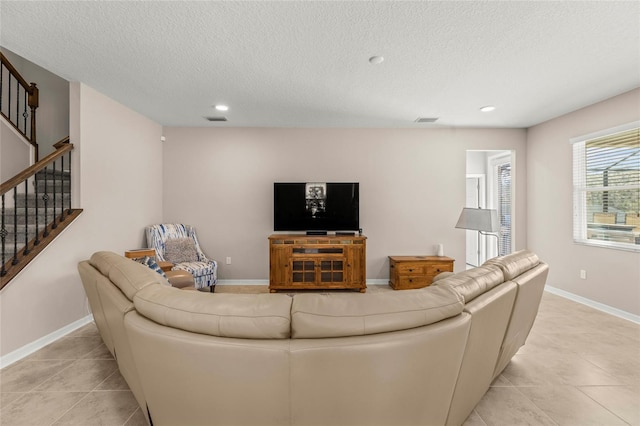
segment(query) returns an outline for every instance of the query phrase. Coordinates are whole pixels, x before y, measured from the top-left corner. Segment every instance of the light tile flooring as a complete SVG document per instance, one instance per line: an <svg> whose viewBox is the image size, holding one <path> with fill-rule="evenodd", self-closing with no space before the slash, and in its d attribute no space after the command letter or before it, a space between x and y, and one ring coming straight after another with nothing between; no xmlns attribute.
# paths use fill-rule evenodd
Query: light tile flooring
<svg viewBox="0 0 640 426"><path fill-rule="evenodd" d="M528 341L494 383L466 421L465 426L488 425L604 425L640 425L640 326L545 292L538 317ZM118 371L115 362L101 340L94 324L89 324L16 363L0 371L0 424L4 426L15 425L146 425L145 417ZM218 286L216 292L267 292L266 286ZM381 287L370 286L371 291L386 291Z"/></svg>

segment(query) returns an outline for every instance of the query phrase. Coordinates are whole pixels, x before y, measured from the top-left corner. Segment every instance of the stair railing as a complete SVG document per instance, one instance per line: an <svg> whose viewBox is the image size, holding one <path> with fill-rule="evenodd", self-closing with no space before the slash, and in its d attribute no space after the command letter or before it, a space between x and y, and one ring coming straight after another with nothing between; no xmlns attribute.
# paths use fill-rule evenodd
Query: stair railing
<svg viewBox="0 0 640 426"><path fill-rule="evenodd" d="M71 185L71 153L73 147L68 137L55 144L60 147L54 152L0 185L0 290L14 277L65 228L83 211L72 208Z"/></svg>
<svg viewBox="0 0 640 426"><path fill-rule="evenodd" d="M7 119L7 121L34 147L34 162L37 162L39 158L36 134L36 110L39 104L39 91L35 83L28 83L8 60L0 51L0 114Z"/></svg>

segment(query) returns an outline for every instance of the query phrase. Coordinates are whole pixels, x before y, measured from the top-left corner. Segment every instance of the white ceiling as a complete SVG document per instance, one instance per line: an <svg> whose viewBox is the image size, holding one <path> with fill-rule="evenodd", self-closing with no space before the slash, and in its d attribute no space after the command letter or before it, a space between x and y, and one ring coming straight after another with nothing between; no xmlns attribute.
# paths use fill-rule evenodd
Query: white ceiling
<svg viewBox="0 0 640 426"><path fill-rule="evenodd" d="M473 126L478 127L528 127L640 86L640 1L285 1L119 1L1 1L0 6L0 45L70 81L80 81L166 126L383 127ZM436 124L413 123L417 117L440 117ZM209 123L203 116L227 116L227 123ZM376 54L386 58L381 65L371 65L367 59ZM218 103L230 105L226 113L215 112L211 105ZM497 108L493 113L481 113L479 107L490 104Z"/></svg>

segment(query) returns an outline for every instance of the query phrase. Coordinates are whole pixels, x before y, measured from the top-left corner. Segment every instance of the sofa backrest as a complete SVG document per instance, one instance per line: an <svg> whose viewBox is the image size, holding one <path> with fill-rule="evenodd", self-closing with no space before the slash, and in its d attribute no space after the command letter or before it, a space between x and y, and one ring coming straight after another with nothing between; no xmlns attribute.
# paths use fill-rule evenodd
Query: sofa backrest
<svg viewBox="0 0 640 426"><path fill-rule="evenodd" d="M296 294L293 298L291 313L292 338L319 338L357 336L409 329L435 323L460 314L464 306L462 297L447 287L427 287L422 289L366 294L354 293Z"/></svg>
<svg viewBox="0 0 640 426"><path fill-rule="evenodd" d="M458 425L462 424L488 389L494 377L493 373L513 308L517 290L516 284L512 282L504 282L476 297L465 305L464 312L470 314L471 320L471 325L460 370L446 423L448 425Z"/></svg>
<svg viewBox="0 0 640 426"><path fill-rule="evenodd" d="M121 374L126 381L134 396L142 408L145 404L145 400L135 364L126 332L124 328L124 320L125 316L134 310L133 303L125 297L121 291L107 278L101 275L98 278L98 283L97 288L102 308L113 342L114 348L113 355L117 362Z"/></svg>
<svg viewBox="0 0 640 426"><path fill-rule="evenodd" d="M101 274L87 261L81 261L78 265L78 269L81 280L86 293L90 308L96 325L104 343L113 356L114 354L114 345L113 341L100 299L97 288L98 279L108 279Z"/></svg>
<svg viewBox="0 0 640 426"><path fill-rule="evenodd" d="M244 339L221 337L191 332L161 325L135 312L130 312L125 319L125 325L137 366L148 408L154 425L272 425L289 425L290 371L289 339ZM210 296L202 292L181 291L199 296ZM204 297L209 302L216 297Z"/></svg>
<svg viewBox="0 0 640 426"><path fill-rule="evenodd" d="M328 298L323 294L254 294L250 295L189 292L158 286L147 286L134 296L135 311L126 316L125 325L135 358L145 362L137 364L151 417L170 424L337 424L331 421L348 419L354 424L392 423L400 418L406 424L444 424L470 327L470 316L462 312L462 298L449 288L437 288L377 294L335 293ZM324 338L299 338L319 334L308 322L316 319L324 330L332 321L348 325L337 329L355 330L351 323L356 320L361 326L348 337ZM293 304L315 307L311 317L308 311L294 308ZM282 339L290 329L298 330L296 339ZM206 402L184 395L213 395ZM280 321L292 311L296 311L290 324ZM382 382L386 392L373 392ZM173 402L181 400L179 411ZM358 299L372 303L359 304ZM378 395L380 402L371 396Z"/></svg>
<svg viewBox="0 0 640 426"><path fill-rule="evenodd" d="M291 385L289 394L284 396L290 398L291 422L281 424L304 425L444 425L461 363L469 330L471 316L464 313L424 326L394 332L332 338L291 340L289 378ZM413 290L400 290L409 297L417 293Z"/></svg>
<svg viewBox="0 0 640 426"><path fill-rule="evenodd" d="M144 407L146 402L124 326L124 317L135 309L133 303L121 289L129 290L130 294L139 283L156 283L159 277L161 284L164 280L158 273L134 261L110 252L98 252L92 256L90 261L83 261L78 264L78 269L89 301L96 325L105 344L114 357L122 375L140 406ZM114 277L122 285L117 287L110 277Z"/></svg>
<svg viewBox="0 0 640 426"><path fill-rule="evenodd" d="M214 336L253 339L282 339L290 337L291 323L290 317L292 298L285 294L219 294L194 291L183 291L176 288L156 285L143 288L134 297L134 304L137 312L159 324L187 331Z"/></svg>
<svg viewBox="0 0 640 426"><path fill-rule="evenodd" d="M126 296L128 300L132 301L135 294L144 287L154 284L158 284L170 286L169 282L159 274L146 266L109 251L100 251L93 254L88 262L112 282Z"/></svg>
<svg viewBox="0 0 640 426"><path fill-rule="evenodd" d="M504 275L502 271L498 266L492 265L485 265L454 274L447 274L445 278L439 279L432 284L437 287L448 287L456 291L463 299L466 304L498 285L504 282Z"/></svg>
<svg viewBox="0 0 640 426"><path fill-rule="evenodd" d="M513 282L517 285L518 291L511 316L501 349L494 373L494 379L501 373L518 350L525 342L533 326L540 304L548 274L549 266L543 262L539 262L532 268L513 278Z"/></svg>
<svg viewBox="0 0 640 426"><path fill-rule="evenodd" d="M483 265L484 266L494 265L500 268L503 272L505 281L510 280L535 267L540 262L538 256L534 253L528 250L522 250L503 256L492 258L486 261Z"/></svg>

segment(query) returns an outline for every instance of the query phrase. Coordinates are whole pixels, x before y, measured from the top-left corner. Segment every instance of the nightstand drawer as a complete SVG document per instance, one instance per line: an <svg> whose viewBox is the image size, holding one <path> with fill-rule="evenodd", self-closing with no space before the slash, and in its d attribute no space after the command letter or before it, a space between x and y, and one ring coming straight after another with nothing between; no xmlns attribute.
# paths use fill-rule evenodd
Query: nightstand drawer
<svg viewBox="0 0 640 426"><path fill-rule="evenodd" d="M428 277L424 276L401 276L398 280L398 289L404 289L421 288L429 285L431 281Z"/></svg>
<svg viewBox="0 0 640 426"><path fill-rule="evenodd" d="M427 265L426 270L427 268L426 273L432 277L442 272L453 272L453 263L435 263L433 264Z"/></svg>
<svg viewBox="0 0 640 426"><path fill-rule="evenodd" d="M398 263L394 266L400 274L423 274L427 273L426 265L418 263Z"/></svg>

